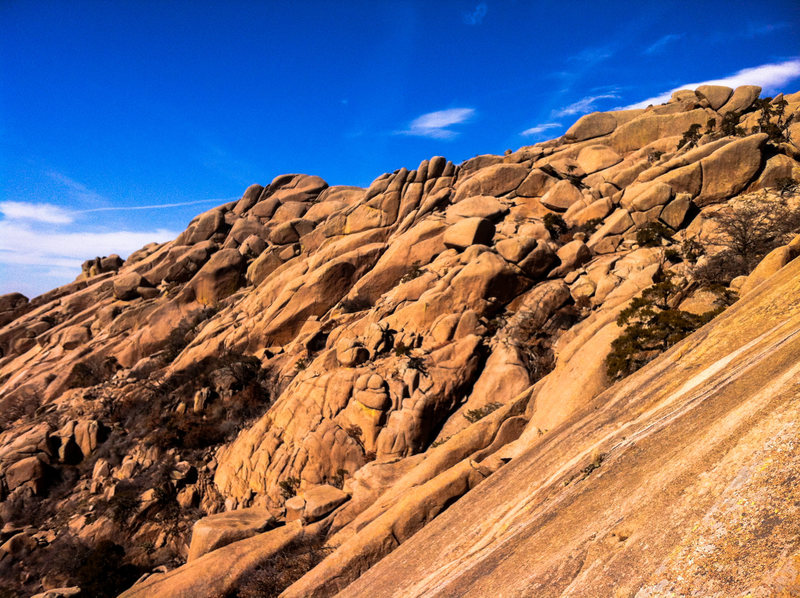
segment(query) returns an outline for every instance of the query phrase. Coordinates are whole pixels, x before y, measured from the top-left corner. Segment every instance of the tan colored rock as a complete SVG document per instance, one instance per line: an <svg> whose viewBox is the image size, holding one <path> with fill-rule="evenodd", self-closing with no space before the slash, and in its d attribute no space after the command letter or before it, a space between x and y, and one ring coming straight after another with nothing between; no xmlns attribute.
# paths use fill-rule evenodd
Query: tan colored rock
<svg viewBox="0 0 800 598"><path fill-rule="evenodd" d="M709 118L713 118L716 114L709 110L700 108L686 112L680 112L672 114L655 114L651 112L645 112L625 124L618 127L609 137L606 143L620 154L640 149L661 138L682 134L693 124L705 125ZM611 183L618 184L613 179Z"/></svg>
<svg viewBox="0 0 800 598"><path fill-rule="evenodd" d="M617 127L617 121L613 113L601 112L595 112L582 117L566 131L564 137L569 140L577 141L581 141L609 134Z"/></svg>
<svg viewBox="0 0 800 598"><path fill-rule="evenodd" d="M302 218L309 208L310 204L304 201L285 201L276 210L271 219L274 223L281 223Z"/></svg>
<svg viewBox="0 0 800 598"><path fill-rule="evenodd" d="M194 291L196 300L205 305L213 305L235 292L242 284L245 261L237 249L223 249L213 255L210 259L191 280L190 284Z"/></svg>
<svg viewBox="0 0 800 598"><path fill-rule="evenodd" d="M517 263L524 259L537 245L537 239L532 237L521 236L511 238L498 241L495 246L498 253L506 260L513 263Z"/></svg>
<svg viewBox="0 0 800 598"><path fill-rule="evenodd" d="M393 287L406 275L421 267L430 263L436 256L445 251L444 236L447 226L440 221L425 219L401 235L396 237L371 270L356 283L350 293L376 302L380 296Z"/></svg>
<svg viewBox="0 0 800 598"><path fill-rule="evenodd" d="M550 209L558 211L564 211L571 207L573 204L582 200L582 196L579 190L573 184L566 180L561 180L552 187L540 200L543 205Z"/></svg>
<svg viewBox="0 0 800 598"><path fill-rule="evenodd" d="M35 594L30 598L68 598L81 596L83 592L79 586L72 586L70 587L64 587L49 589L43 592Z"/></svg>
<svg viewBox="0 0 800 598"><path fill-rule="evenodd" d="M730 98L718 111L722 115L732 112L742 112L749 108L759 96L761 92L761 87L752 85L744 85L736 88Z"/></svg>
<svg viewBox="0 0 800 598"><path fill-rule="evenodd" d="M267 246L265 241L256 235L249 235L242 243L239 248L239 253L246 258L256 258L265 250Z"/></svg>
<svg viewBox="0 0 800 598"><path fill-rule="evenodd" d="M540 277L550 270L558 261L558 259L552 248L546 243L538 243L536 247L518 264L519 268L527 275L535 279Z"/></svg>
<svg viewBox="0 0 800 598"><path fill-rule="evenodd" d="M490 245L494 232L494 225L487 220L477 217L472 218L466 218L449 227L445 232L443 241L445 246L462 250L472 245L478 244L485 245Z"/></svg>
<svg viewBox="0 0 800 598"><path fill-rule="evenodd" d="M264 190L264 187L258 184L251 184L245 191L241 199L236 204L233 209L233 214L241 215L249 210L258 202L259 198Z"/></svg>
<svg viewBox="0 0 800 598"><path fill-rule="evenodd" d="M717 85L701 85L696 90L696 92L704 97L708 100L710 109L717 110L727 102L733 92L733 90L729 87Z"/></svg>
<svg viewBox="0 0 800 598"><path fill-rule="evenodd" d="M623 233L633 227L634 223L628 211L620 208L615 211L607 218L605 222L590 238L587 244L590 249L595 250L595 245L601 241L605 237L612 235L617 235Z"/></svg>
<svg viewBox="0 0 800 598"><path fill-rule="evenodd" d="M136 272L129 272L119 276L114 279L114 295L117 299L125 301L136 298L138 295L136 291L137 287L141 287L143 283L143 279L141 275Z"/></svg>
<svg viewBox="0 0 800 598"><path fill-rule="evenodd" d="M546 193L559 180L537 168L533 168L516 190L518 196L527 197L540 197Z"/></svg>
<svg viewBox="0 0 800 598"><path fill-rule="evenodd" d="M582 149L576 159L581 169L588 175L615 165L622 161L622 157L609 147L604 145L592 145Z"/></svg>
<svg viewBox="0 0 800 598"><path fill-rule="evenodd" d="M152 574L140 580L129 589L121 594L119 598L149 598L155 596L162 598L213 598L233 592L261 565L292 543L303 539L303 530L299 521L246 539L234 542L204 555L184 565L166 573Z"/></svg>
<svg viewBox="0 0 800 598"><path fill-rule="evenodd" d="M234 542L263 533L269 526L273 525L274 518L268 510L261 508L247 508L206 516L196 522L193 527L187 562L191 562L208 553Z"/></svg>
<svg viewBox="0 0 800 598"><path fill-rule="evenodd" d="M700 163L693 163L670 171L657 178L656 181L669 185L676 193L688 193L691 197L695 197L701 191L702 177L702 169Z"/></svg>
<svg viewBox="0 0 800 598"><path fill-rule="evenodd" d="M248 282L256 286L260 285L270 274L283 264L283 261L278 257L274 251L264 251L247 267L246 277Z"/></svg>
<svg viewBox="0 0 800 598"><path fill-rule="evenodd" d="M691 200L689 194L678 194L671 202L664 207L659 216L660 220L677 231L685 219L691 204Z"/></svg>
<svg viewBox="0 0 800 598"><path fill-rule="evenodd" d="M303 497L305 500L305 508L303 514L304 520L308 522L316 521L328 514L348 500L349 496L341 490L333 486L326 484L311 487L303 492Z"/></svg>
<svg viewBox="0 0 800 598"><path fill-rule="evenodd" d="M761 284L772 276L800 254L800 246L794 246L789 245L775 248L768 254L763 259L748 276L746 281L740 287L739 292L741 296L748 294Z"/></svg>
<svg viewBox="0 0 800 598"><path fill-rule="evenodd" d="M446 211L446 223L452 224L467 218L483 218L489 220L493 220L497 218L508 210L496 199L490 196L476 196L467 198L449 207Z"/></svg>
<svg viewBox="0 0 800 598"><path fill-rule="evenodd" d="M175 239L175 245L192 245L210 239L216 235L221 234L227 230L228 226L225 221L225 211L223 207L216 207L200 215L193 219L188 228Z"/></svg>
<svg viewBox="0 0 800 598"><path fill-rule="evenodd" d="M369 352L360 341L352 338L345 338L338 343L336 349L336 357L339 363L344 367L355 367L365 362L369 357Z"/></svg>
<svg viewBox="0 0 800 598"><path fill-rule="evenodd" d="M498 197L516 189L529 173L528 168L519 164L495 164L481 169L456 187L454 202L458 202L466 198L479 195L485 195Z"/></svg>
<svg viewBox="0 0 800 598"><path fill-rule="evenodd" d="M579 240L573 240L560 248L556 253L561 262L558 268L554 269L553 276L561 276L590 260L592 256L591 251L583 241Z"/></svg>
<svg viewBox="0 0 800 598"><path fill-rule="evenodd" d="M589 205L583 208L566 221L569 225L581 226L593 220L601 220L610 214L614 208L610 198L604 197L593 202Z"/></svg>
<svg viewBox="0 0 800 598"><path fill-rule="evenodd" d="M6 486L11 491L20 486L27 485L33 489L35 494L41 494L49 480L50 467L38 456L31 456L20 460L8 467L5 473Z"/></svg>
<svg viewBox="0 0 800 598"><path fill-rule="evenodd" d="M698 206L702 207L715 203L732 196L744 189L760 167L762 159L761 148L767 138L767 134L756 134L735 141L721 148L701 161L703 172L702 190L695 200Z"/></svg>
<svg viewBox="0 0 800 598"><path fill-rule="evenodd" d="M91 339L91 335L90 331L86 326L77 325L65 329L61 336L60 343L65 350L71 350L84 345Z"/></svg>
<svg viewBox="0 0 800 598"><path fill-rule="evenodd" d="M644 212L658 206L664 206L673 198L673 189L668 185L657 180L656 182L644 184L636 189L633 195L630 199L623 198L623 205L629 205L636 211Z"/></svg>
<svg viewBox="0 0 800 598"><path fill-rule="evenodd" d="M748 187L748 191L767 188L776 188L778 180L784 178L792 178L796 180L800 180L800 163L783 154L778 154L768 159L762 171L754 182Z"/></svg>

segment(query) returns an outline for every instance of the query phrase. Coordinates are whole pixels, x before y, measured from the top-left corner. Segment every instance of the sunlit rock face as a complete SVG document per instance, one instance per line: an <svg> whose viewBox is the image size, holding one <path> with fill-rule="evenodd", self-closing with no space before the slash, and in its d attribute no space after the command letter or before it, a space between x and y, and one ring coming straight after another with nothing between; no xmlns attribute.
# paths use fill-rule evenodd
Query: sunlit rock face
<svg viewBox="0 0 800 598"><path fill-rule="evenodd" d="M790 595L796 591L796 499L793 488L797 412L799 241L792 241L797 198L789 181L800 178L800 147L790 118L800 119L800 93L765 104L783 110L777 133L757 130L765 106L754 87L681 90L660 107L585 115L562 137L500 156L482 155L456 166L440 156L378 177L368 188L330 186L317 176L287 173L195 218L173 242L146 246L123 262L116 255L87 261L75 282L30 300L18 294L0 296L0 552L10 580L30 594L78 583L61 555L118 554L109 583L127 596L245 595L342 596L703 595ZM725 223L766 205L784 217L758 249L733 265L723 260ZM640 345L630 328L651 289L666 289L652 311L686 325L660 344ZM608 355L626 348L639 371L610 369Z"/></svg>

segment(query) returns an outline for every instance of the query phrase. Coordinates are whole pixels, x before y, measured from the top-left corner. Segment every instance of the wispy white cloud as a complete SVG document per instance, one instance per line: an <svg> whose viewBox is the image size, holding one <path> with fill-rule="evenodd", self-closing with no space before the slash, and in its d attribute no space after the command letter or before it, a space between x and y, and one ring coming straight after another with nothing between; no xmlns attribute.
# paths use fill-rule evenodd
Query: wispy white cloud
<svg viewBox="0 0 800 598"><path fill-rule="evenodd" d="M72 213L77 214L110 211L148 210L157 209L162 209L211 203L218 205L234 201L239 199L239 197L230 197L228 198L219 198L180 202L168 203L151 205L133 206L112 206L78 210Z"/></svg>
<svg viewBox="0 0 800 598"><path fill-rule="evenodd" d="M567 59L569 62L578 63L586 67L591 66L608 59L614 55L615 51L611 46L600 46L598 47L589 47L582 50L571 56Z"/></svg>
<svg viewBox="0 0 800 598"><path fill-rule="evenodd" d="M55 204L11 201L0 202L0 212L6 220L24 220L50 224L69 224L75 221L78 215L98 212L121 211L154 210L204 204L221 205L235 200L239 197L230 197L228 198L217 198L182 202L178 202L149 205L121 206L109 206L77 210L67 210Z"/></svg>
<svg viewBox="0 0 800 598"><path fill-rule="evenodd" d="M56 205L45 203L35 203L8 201L0 202L0 213L8 220L25 220L34 221L52 224L70 224L74 219L71 213Z"/></svg>
<svg viewBox="0 0 800 598"><path fill-rule="evenodd" d="M481 24L488 11L488 7L486 3L480 2L470 13L466 13L463 18L464 22L469 25L477 25Z"/></svg>
<svg viewBox="0 0 800 598"><path fill-rule="evenodd" d="M84 260L100 255L107 255L114 253L125 256L151 242L161 242L169 240L177 236L177 232L161 228L148 231L130 231L126 230L99 232L93 231L79 231L63 232L47 227L39 227L4 219L0 224L0 264L23 264L43 266L60 269L71 268L77 275L80 271L80 265Z"/></svg>
<svg viewBox="0 0 800 598"><path fill-rule="evenodd" d="M794 58L780 63L772 63L744 69L724 78L684 84L652 97L617 109L623 109L644 108L650 105L662 104L670 99L672 93L680 89L694 89L701 85L721 85L735 88L742 85L757 85L762 87L768 94L791 81L800 77L800 58Z"/></svg>
<svg viewBox="0 0 800 598"><path fill-rule="evenodd" d="M572 115L587 112L593 109L598 101L604 99L612 99L620 97L614 93L604 93L585 97L571 104L560 109L554 110L552 113L553 117L559 117Z"/></svg>
<svg viewBox="0 0 800 598"><path fill-rule="evenodd" d="M562 123L552 122L550 123L546 123L540 124L525 130L520 133L520 135L525 136L531 136L538 135L550 129L561 127Z"/></svg>
<svg viewBox="0 0 800 598"><path fill-rule="evenodd" d="M410 124L408 129L403 131L399 131L398 134L428 137L436 139L446 139L455 137L458 133L449 129L449 127L462 123L470 119L475 113L474 108L454 108L424 114L413 120Z"/></svg>
<svg viewBox="0 0 800 598"><path fill-rule="evenodd" d="M75 180L60 172L54 171L49 171L45 174L54 181L58 183L66 189L70 199L74 202L85 204L100 204L107 203L111 200L101 194L89 188L85 185Z"/></svg>
<svg viewBox="0 0 800 598"><path fill-rule="evenodd" d="M752 38L773 33L780 30L785 29L792 25L788 22L780 22L769 24L759 24L750 22L747 26L742 35L747 38Z"/></svg>
<svg viewBox="0 0 800 598"><path fill-rule="evenodd" d="M679 34L667 34L660 38L644 50L644 54L655 54L660 52L668 45L685 37L684 32Z"/></svg>

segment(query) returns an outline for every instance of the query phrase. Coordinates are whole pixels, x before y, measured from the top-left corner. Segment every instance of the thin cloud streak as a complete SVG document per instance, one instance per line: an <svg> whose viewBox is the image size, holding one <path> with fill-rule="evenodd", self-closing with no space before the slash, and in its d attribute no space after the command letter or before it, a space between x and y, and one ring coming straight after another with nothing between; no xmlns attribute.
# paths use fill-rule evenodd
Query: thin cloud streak
<svg viewBox="0 0 800 598"><path fill-rule="evenodd" d="M107 203L111 200L101 194L94 191L83 184L57 171L48 171L45 174L54 181L60 184L67 189L70 195L71 199L77 202L94 204L103 203Z"/></svg>
<svg viewBox="0 0 800 598"><path fill-rule="evenodd" d="M553 111L552 115L557 118L563 116L567 116L590 111L599 100L604 99L611 99L618 98L618 95L610 93L609 93L585 97L561 109Z"/></svg>
<svg viewBox="0 0 800 598"><path fill-rule="evenodd" d="M520 133L520 135L525 136L531 136L540 134L550 129L560 127L563 125L560 123L553 122L551 123L546 123L540 124L525 130Z"/></svg>
<svg viewBox="0 0 800 598"><path fill-rule="evenodd" d="M111 211L142 210L149 209L161 209L203 204L209 203L222 204L240 199L237 197L231 197L229 198L223 198L199 200L194 201L170 203L141 206L117 206L94 208L74 211L75 214Z"/></svg>
<svg viewBox="0 0 800 598"><path fill-rule="evenodd" d="M411 122L408 130L398 132L398 134L427 137L435 139L449 139L458 135L458 133L448 128L468 120L475 114L475 110L471 108L454 108L424 114L418 117Z"/></svg>
<svg viewBox="0 0 800 598"><path fill-rule="evenodd" d="M734 88L743 85L759 85L765 90L773 90L795 79L800 77L800 58L795 58L781 63L774 63L743 69L727 77L694 83L686 83L656 96L616 109L627 109L644 108L650 105L661 104L669 100L673 92L682 89L695 89L701 85L720 85Z"/></svg>
<svg viewBox="0 0 800 598"><path fill-rule="evenodd" d="M650 46L644 50L644 54L652 55L661 52L666 46L683 38L686 35L682 33L680 34L667 34L659 39Z"/></svg>

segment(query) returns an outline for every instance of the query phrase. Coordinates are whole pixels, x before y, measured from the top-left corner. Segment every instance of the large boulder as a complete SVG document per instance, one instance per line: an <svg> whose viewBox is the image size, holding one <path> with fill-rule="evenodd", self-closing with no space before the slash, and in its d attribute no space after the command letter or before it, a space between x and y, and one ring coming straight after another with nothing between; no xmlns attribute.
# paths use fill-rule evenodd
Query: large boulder
<svg viewBox="0 0 800 598"><path fill-rule="evenodd" d="M588 175L615 165L622 161L622 157L610 147L603 145L592 145L582 149L578 155L576 160L581 169Z"/></svg>
<svg viewBox="0 0 800 598"><path fill-rule="evenodd" d="M482 218L476 217L464 219L451 226L445 231L444 238L444 245L456 249L465 249L470 246L475 244L490 245L495 231L492 223Z"/></svg>
<svg viewBox="0 0 800 598"><path fill-rule="evenodd" d="M735 112L740 113L748 109L759 96L762 88L760 86L748 85L744 85L736 88L730 98L718 111L721 114L726 114L730 112Z"/></svg>
<svg viewBox="0 0 800 598"><path fill-rule="evenodd" d="M349 499L349 495L336 487L326 484L312 486L298 495L286 502L287 514L287 521L301 520L306 523L317 521L330 513Z"/></svg>
<svg viewBox="0 0 800 598"><path fill-rule="evenodd" d="M566 180L561 180L552 187L541 199L541 204L550 209L558 211L565 211L575 203L581 200L582 196L580 192L573 184Z"/></svg>
<svg viewBox="0 0 800 598"><path fill-rule="evenodd" d="M711 109L717 110L727 102L733 92L732 88L726 86L714 85L701 85L696 89L696 93L706 98Z"/></svg>
<svg viewBox="0 0 800 598"><path fill-rule="evenodd" d="M516 189L528 174L529 169L522 164L496 164L479 170L473 175L457 186L454 201L457 202L476 195L486 195L498 197Z"/></svg>
<svg viewBox="0 0 800 598"><path fill-rule="evenodd" d="M240 287L243 281L243 274L246 262L238 250L230 248L221 250L213 255L209 261L204 265L192 279L190 283L194 291L196 300L205 305L213 305L232 294Z"/></svg>
<svg viewBox="0 0 800 598"><path fill-rule="evenodd" d="M155 573L141 579L129 589L121 594L120 598L208 598L231 595L258 567L295 542L301 541L304 535L302 526L298 521L227 545L204 555L166 573Z"/></svg>
<svg viewBox="0 0 800 598"><path fill-rule="evenodd" d="M20 293L12 293L0 296L0 327L12 321L27 310L28 304L28 298Z"/></svg>
<svg viewBox="0 0 800 598"><path fill-rule="evenodd" d="M252 537L265 531L273 524L274 517L268 510L261 508L247 508L211 515L198 520L193 527L187 562L193 561L207 553L237 541Z"/></svg>
<svg viewBox="0 0 800 598"><path fill-rule="evenodd" d="M491 220L496 219L508 210L496 198L489 196L475 196L463 200L449 207L446 211L446 223L451 224L467 218L471 218L476 217Z"/></svg>
<svg viewBox="0 0 800 598"><path fill-rule="evenodd" d="M51 475L52 469L40 456L36 455L24 458L9 466L5 473L6 487L11 491L21 486L26 485L33 489L35 494L41 494L51 480Z"/></svg>
<svg viewBox="0 0 800 598"><path fill-rule="evenodd" d="M761 165L762 159L761 148L769 136L763 133L749 136L735 141L722 147L701 161L703 172L701 193L694 201L701 207L727 199L744 189L756 173Z"/></svg>
<svg viewBox="0 0 800 598"><path fill-rule="evenodd" d="M617 127L617 121L612 113L602 112L595 112L582 117L574 124L567 131L564 135L566 139L574 141L581 141L609 134Z"/></svg>
<svg viewBox="0 0 800 598"><path fill-rule="evenodd" d="M114 279L113 288L113 293L116 299L125 301L133 299L138 296L137 289L144 285L143 277L136 272L129 272L119 276Z"/></svg>
<svg viewBox="0 0 800 598"><path fill-rule="evenodd" d="M539 197L545 194L552 186L558 182L558 179L537 168L533 168L516 190L517 196L528 197Z"/></svg>

